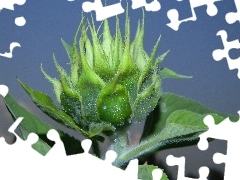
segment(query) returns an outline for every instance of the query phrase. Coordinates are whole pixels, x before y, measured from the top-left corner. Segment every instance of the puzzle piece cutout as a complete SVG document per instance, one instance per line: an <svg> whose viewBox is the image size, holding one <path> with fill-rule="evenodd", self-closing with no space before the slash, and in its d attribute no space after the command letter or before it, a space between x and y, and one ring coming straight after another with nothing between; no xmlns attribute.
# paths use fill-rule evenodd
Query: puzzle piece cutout
<svg viewBox="0 0 240 180"><path fill-rule="evenodd" d="M5 9L10 10L14 10L14 6L15 4L18 5L24 5L26 1L27 0L9 0L5 1L0 1L0 13L1 11L1 10ZM25 18L21 16L22 17L19 17L15 18L15 24L18 26L23 26L27 23L26 22Z"/></svg>
<svg viewBox="0 0 240 180"><path fill-rule="evenodd" d="M137 9L141 7L145 7L145 10L148 11L159 11L161 8L161 4L157 1L159 0L154 0L150 3L147 3L146 0L132 0L132 9Z"/></svg>
<svg viewBox="0 0 240 180"><path fill-rule="evenodd" d="M0 1L0 11L3 9L14 10L14 5L16 4L17 5L21 5L25 4L26 0L7 0L5 1Z"/></svg>
<svg viewBox="0 0 240 180"><path fill-rule="evenodd" d="M61 140L59 135L56 130L52 129L47 133L47 137L56 143L44 157L36 151L32 149L32 145L38 141L38 137L35 133L30 133L26 141L22 140L14 131L23 119L23 117L19 117L8 130L16 136L16 142L12 145L7 145L3 137L0 138L0 176L12 180L19 179L32 180L33 178L39 180L46 179L70 179L75 180L82 179L93 180L97 179L104 180L137 180L138 170L138 160L136 159L131 161L125 170L120 169L112 165L112 164L117 157L117 155L114 151L110 150L105 154L105 160L102 160L88 153L89 152L92 142L88 139L82 141L81 143L84 153L67 156L65 150L63 142ZM153 180L159 180L162 176L162 170L156 169L152 172ZM1 89L1 94L5 97L6 91ZM14 173L12 173L13 169L14 166Z"/></svg>
<svg viewBox="0 0 240 180"><path fill-rule="evenodd" d="M200 135L200 139L198 144L198 148L202 150L206 150L207 149L209 144L207 140L207 138L213 138L217 139L226 140L227 142L227 154L225 155L219 153L215 153L213 157L213 160L215 164L225 163L225 167L224 180L240 179L239 170L240 154L238 151L240 148L240 130L239 132L240 126L240 119L236 122L231 122L229 118L227 118L223 121L217 125L215 124L214 119L211 115L209 115L204 118L204 122L208 127L209 129L205 132ZM240 115L240 111L238 111L239 116Z"/></svg>
<svg viewBox="0 0 240 180"><path fill-rule="evenodd" d="M237 21L239 21L240 23L240 1L238 0L234 0L237 11L238 12L230 12L226 14L225 18L228 24L232 24L236 22Z"/></svg>
<svg viewBox="0 0 240 180"><path fill-rule="evenodd" d="M0 85L0 95L2 95L4 97L8 94L9 90L9 88L5 85Z"/></svg>
<svg viewBox="0 0 240 180"><path fill-rule="evenodd" d="M17 42L12 42L10 45L9 49L11 50L9 52L1 53L0 52L0 56L2 56L8 58L12 58L13 56L12 52L13 54L13 49L16 47L21 47L21 45Z"/></svg>
<svg viewBox="0 0 240 180"><path fill-rule="evenodd" d="M192 14L192 17L187 18L182 20L179 20L179 13L176 9L172 9L167 12L167 15L170 21L171 22L166 25L168 26L174 30L176 31L178 30L181 23L189 21L196 21L197 19L196 13L195 12L195 8L207 5L207 9L206 11L209 16L215 16L218 12L218 10L215 4L217 2L223 0L189 0Z"/></svg>
<svg viewBox="0 0 240 180"><path fill-rule="evenodd" d="M3 1L4 0L0 1L0 13L1 11L1 10L5 9L10 10L14 10L14 6L15 4L18 5L24 5L26 1L27 0L9 0ZM17 47L21 47L21 45L17 42L12 42L9 47L10 51L9 52L1 53L0 52L0 56L8 58L12 58L13 57L12 53L14 48ZM16 17L15 20L15 24L18 26L23 26L27 23L26 22L25 18L21 16L22 17Z"/></svg>
<svg viewBox="0 0 240 180"><path fill-rule="evenodd" d="M236 40L231 41L227 41L228 35L226 31L224 30L219 30L216 35L221 37L223 43L224 49L217 49L213 51L212 55L215 60L218 61L223 60L221 59L226 58L228 64L229 70L238 69L238 77L240 80L240 57L236 59L231 59L229 55L230 48L231 49L240 49L240 44L238 39Z"/></svg>
<svg viewBox="0 0 240 180"><path fill-rule="evenodd" d="M175 157L172 155L168 155L166 159L166 164L167 162L168 166L176 166L177 164L178 168L178 171L177 180L195 180L197 179L186 177L185 176L185 157L181 156L183 157ZM209 174L209 168L204 166L199 168L199 178L196 180L207 180L207 178Z"/></svg>
<svg viewBox="0 0 240 180"><path fill-rule="evenodd" d="M84 12L88 12L95 11L96 13L96 19L97 21L101 21L110 17L115 16L119 14L125 13L124 12L124 10L121 4L121 0L120 1L120 2L115 4L106 6L104 7L101 1L102 0L94 0L94 2L88 2L90 1L85 2L82 4L82 8Z"/></svg>

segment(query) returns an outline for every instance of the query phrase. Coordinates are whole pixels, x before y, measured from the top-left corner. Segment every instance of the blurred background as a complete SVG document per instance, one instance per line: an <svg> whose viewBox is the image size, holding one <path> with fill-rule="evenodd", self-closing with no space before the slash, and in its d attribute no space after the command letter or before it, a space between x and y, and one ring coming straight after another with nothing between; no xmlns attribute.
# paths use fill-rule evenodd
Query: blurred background
<svg viewBox="0 0 240 180"><path fill-rule="evenodd" d="M228 42L240 38L240 26L239 22L230 25L225 22L225 15L229 12L235 12L236 8L233 0L224 0L215 3L218 9L218 15L211 17L206 13L206 6L196 8L197 21L191 21L181 24L178 31L174 31L165 24L170 22L167 16L167 11L174 8L179 11L179 20L188 18L192 16L190 5L188 0L177 1L173 0L161 0L161 10L154 12L145 12L145 49L149 54L161 33L162 37L157 53L157 56L170 49L172 50L161 66L166 67L184 75L193 76L193 79L164 79L162 87L163 92L170 92L190 98L212 109L220 112L237 116L237 112L240 108L240 96L238 95L240 88L240 81L237 76L237 70L230 71L227 64L226 59L218 62L213 59L212 52L216 49L222 49L223 45L220 37L215 34L220 30L226 30L228 34ZM55 96L51 84L47 82L40 70L41 62L46 72L53 77L58 77L52 59L52 53L54 52L59 63L64 69L69 69L68 58L62 45L60 39L63 38L67 43L71 44L75 33L81 19L82 5L84 1L78 0L73 1L61 0L43 0L39 1L33 0L27 0L23 6L16 6L14 11L4 9L0 11L0 53L9 52L9 44L12 42L17 42L21 44L21 48L15 48L13 52L13 58L9 59L0 56L0 83L8 86L13 97L23 106L51 124L56 125L37 109L15 78L17 77L34 89L47 93L55 100ZM224 169L224 164L217 165L213 163L212 156L215 152L226 153L227 142L223 141L217 140L210 143L209 149L205 152L200 151L196 146L166 150L160 152L148 160L164 169L171 180L177 178L177 167L168 167L165 162L167 155L172 154L177 157L186 156L186 176L198 178L198 169L202 166L207 166L211 169L209 179L223 179ZM13 139L12 135L6 131L13 121L3 102L3 98L0 96L0 136L4 136L9 144ZM131 1L128 0L130 13L132 39L137 27L137 21L142 18L142 9L131 10ZM143 123L136 125L132 131L132 141L135 142L141 133L139 130L143 125ZM15 18L22 15L26 20L26 25L22 27L16 26L14 22ZM240 51L236 49L232 49L229 53L231 58L236 60L240 55ZM115 19L113 16L109 21L112 33L115 31ZM121 27L124 29L125 13L119 15ZM119 0L108 0L106 4L114 4L119 2ZM122 6L126 11L126 1L122 1ZM90 13L84 13L85 16L90 17ZM153 0L146 0L149 3ZM65 131L72 133L70 130ZM95 11L93 15L95 18Z"/></svg>

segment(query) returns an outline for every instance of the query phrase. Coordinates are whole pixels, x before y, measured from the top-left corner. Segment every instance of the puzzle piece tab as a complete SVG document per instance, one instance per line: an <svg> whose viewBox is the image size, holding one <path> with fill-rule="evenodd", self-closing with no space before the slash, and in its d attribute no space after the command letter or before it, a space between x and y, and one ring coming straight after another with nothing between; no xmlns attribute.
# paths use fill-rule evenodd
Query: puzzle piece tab
<svg viewBox="0 0 240 180"><path fill-rule="evenodd" d="M161 4L157 1L159 0L154 0L150 3L147 3L146 0L132 0L132 9L137 9L141 7L145 7L146 11L159 11L161 8Z"/></svg>
<svg viewBox="0 0 240 180"><path fill-rule="evenodd" d="M9 88L5 85L0 85L0 95L2 95L4 97L8 94L9 90Z"/></svg>
<svg viewBox="0 0 240 180"><path fill-rule="evenodd" d="M238 12L230 12L226 14L225 18L227 22L227 23L232 24L236 22L237 21L239 21L240 23L240 1L238 0L234 0L237 11Z"/></svg>
<svg viewBox="0 0 240 180"><path fill-rule="evenodd" d="M166 164L167 162L168 166L176 166L177 164L178 168L178 171L177 180L194 180L194 178L185 177L185 157L181 156L183 157L175 157L172 155L168 155L166 159ZM196 180L207 180L207 178L209 174L209 168L204 166L200 168L199 169L199 178Z"/></svg>
<svg viewBox="0 0 240 180"><path fill-rule="evenodd" d="M14 10L14 6L15 4L20 5L21 5L25 4L26 0L8 0L6 1L0 1L0 11L5 8L6 9L10 10Z"/></svg>
<svg viewBox="0 0 240 180"><path fill-rule="evenodd" d="M204 118L204 123L207 125L209 129L205 132L200 135L200 139L198 144L198 148L202 150L206 150L208 147L208 143L207 139L210 138L220 139L223 140L227 140L227 154L225 155L218 153L217 153L213 156L213 160L215 164L225 163L225 167L224 180L240 179L239 170L240 154L238 151L240 148L240 130L239 132L240 126L240 119L236 122L231 122L229 118L227 118L223 121L217 125L215 124L214 119L211 115L209 115ZM240 115L240 111L238 111L239 116Z"/></svg>
<svg viewBox="0 0 240 180"><path fill-rule="evenodd" d="M231 49L240 49L240 44L238 39L233 41L227 41L228 35L226 31L224 30L220 30L219 32L218 30L217 36L220 36L222 40L224 48L225 49L217 49L213 51L212 55L215 60L218 61L223 60L221 59L226 58L228 65L230 70L237 69L238 69L238 77L240 80L240 57L236 59L231 59L229 55L230 48Z"/></svg>
<svg viewBox="0 0 240 180"><path fill-rule="evenodd" d="M138 180L138 160L136 159L130 161L126 169L123 170L112 165L112 163L116 160L117 156L116 152L109 150L105 156L105 160L102 160L88 153L92 144L92 140L86 139L81 142L81 145L84 151L82 154L76 154L68 156L67 157L64 145L57 131L53 129L49 130L47 134L48 139L55 142L54 146L50 150L45 156L43 156L32 148L32 147L39 139L38 135L34 133L29 134L26 140L22 140L15 132L16 129L22 121L24 117L20 117L9 127L8 131L15 135L16 139L15 143L11 145L7 144L3 137L0 138L0 178L12 180L19 179L29 180L36 179L34 180L51 179L66 179L77 180L81 179L94 180L98 179L101 180ZM163 173L161 169L155 169L152 173L153 180L157 180L161 179ZM0 85L0 94L4 97L8 94L9 88L4 85Z"/></svg>
<svg viewBox="0 0 240 180"><path fill-rule="evenodd" d="M17 42L12 42L10 45L9 49L11 50L9 52L1 53L0 52L0 56L2 56L8 58L12 58L13 56L13 54L12 54L15 47L21 47L21 45Z"/></svg>
<svg viewBox="0 0 240 180"><path fill-rule="evenodd" d="M88 153L92 145L92 141L88 139L82 141L81 143L84 153L67 156L65 150L64 145L57 131L53 129L47 133L47 138L55 142L55 144L49 152L44 157L32 148L32 145L36 143L39 139L37 135L33 133L30 133L26 141L22 140L14 131L23 119L23 117L19 117L8 130L16 136L16 141L13 145L9 145L5 142L4 137L0 138L0 176L10 180L21 179L30 180L34 179L38 180L47 179L68 179L75 180L82 179L93 180L97 179L102 180L137 180L138 170L138 160L136 159L131 161L125 170L123 170L112 165L118 155L110 149L106 154L105 160L102 160ZM153 180L159 180L162 176L162 170L156 169L152 172ZM7 92L6 86L0 85L0 92L4 97ZM14 166L14 174L12 172Z"/></svg>
<svg viewBox="0 0 240 180"><path fill-rule="evenodd" d="M167 12L167 15L170 21L171 22L167 24L169 27L176 31L178 30L181 23L189 21L196 21L197 19L196 13L195 12L195 8L203 6L207 6L207 10L206 11L209 16L215 16L218 12L218 10L215 4L217 2L223 0L190 0L191 11L192 13L192 17L186 18L188 19L179 20L179 14L177 10L176 9L172 9Z"/></svg>
<svg viewBox="0 0 240 180"><path fill-rule="evenodd" d="M115 16L119 14L125 13L124 12L124 10L121 4L121 0L120 1L120 2L115 4L106 6L104 7L101 1L102 0L96 0L93 2L85 2L82 4L82 8L84 12L88 12L95 11L96 13L96 19L97 21L101 21L110 17Z"/></svg>

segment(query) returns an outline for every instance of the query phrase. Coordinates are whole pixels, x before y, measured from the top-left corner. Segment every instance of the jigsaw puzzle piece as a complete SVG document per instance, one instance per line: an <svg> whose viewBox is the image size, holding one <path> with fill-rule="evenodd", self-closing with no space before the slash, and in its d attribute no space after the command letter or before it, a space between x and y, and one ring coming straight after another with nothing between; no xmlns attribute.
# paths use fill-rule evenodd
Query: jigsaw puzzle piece
<svg viewBox="0 0 240 180"><path fill-rule="evenodd" d="M110 164L111 164L115 161L117 157L117 153L116 152L112 150L108 150L105 155L105 162L109 163Z"/></svg>
<svg viewBox="0 0 240 180"><path fill-rule="evenodd" d="M226 140L227 142L227 153L228 154L224 155L220 153L215 153L213 157L213 159L214 163L218 164L225 163L225 168L224 179L226 180L235 179L239 179L240 177L238 172L239 170L238 162L240 162L240 155L238 151L236 151L240 149L239 137L240 139L240 119L236 122L231 122L229 118L224 119L222 122L216 125L214 122L214 118L210 115L209 115L204 118L204 123L208 126L208 130L200 135L200 140L198 145L199 149L206 149L206 143L208 147L207 138L213 138L217 139ZM239 117L240 115L240 111L238 111Z"/></svg>
<svg viewBox="0 0 240 180"><path fill-rule="evenodd" d="M196 21L197 19L196 13L195 12L195 8L203 6L207 6L207 10L206 11L209 16L215 16L218 12L218 10L215 4L217 2L223 0L200 0L202 1L196 0L190 0L190 4L192 15L193 16L182 20L179 20L179 13L176 9L172 9L167 12L167 15L170 21L171 22L167 24L169 27L176 31L178 30L181 23L189 21Z"/></svg>
<svg viewBox="0 0 240 180"><path fill-rule="evenodd" d="M0 85L0 95L2 95L4 97L8 94L9 90L9 88L5 85Z"/></svg>
<svg viewBox="0 0 240 180"><path fill-rule="evenodd" d="M163 172L161 169L154 169L152 172L152 176L153 180L160 180L162 178Z"/></svg>
<svg viewBox="0 0 240 180"><path fill-rule="evenodd" d="M16 4L17 5L21 5L25 4L26 0L9 0L7 1L0 1L0 10L2 10L4 8L10 10L14 10L14 5Z"/></svg>
<svg viewBox="0 0 240 180"><path fill-rule="evenodd" d="M235 148L235 153L231 154L228 152L227 154L229 155L225 155L220 153L215 153L213 157L213 160L215 164L220 164L225 163L225 169L224 176L224 180L239 179L240 177L238 171L239 171L239 167L238 163L240 159L238 154L237 156L233 155L238 153Z"/></svg>
<svg viewBox="0 0 240 180"><path fill-rule="evenodd" d="M213 157L213 161L215 164L219 164L227 162L226 161L226 155L219 153L215 153Z"/></svg>
<svg viewBox="0 0 240 180"><path fill-rule="evenodd" d="M9 47L9 52L1 53L0 52L0 56L8 58L12 58L13 56L13 50L17 47L21 47L21 45L17 42L12 42Z"/></svg>
<svg viewBox="0 0 240 180"><path fill-rule="evenodd" d="M20 116L13 124L9 129L9 132L13 133L16 137L16 141L14 144L10 145L6 144L4 138L0 138L0 156L1 164L0 162L1 177L7 177L7 179L16 179L19 177L24 177L24 179L29 180L33 178L25 171L27 170L32 171L30 172L35 173L37 171L35 167L30 165L32 165L35 161L41 164L40 160L42 156L37 152L32 149L32 145L36 143L39 139L37 135L33 133L29 134L25 141L20 138L15 132L15 130L20 123L24 119ZM12 173L13 169L11 168L16 164L21 164L21 166L17 166L14 170L14 173Z"/></svg>
<svg viewBox="0 0 240 180"><path fill-rule="evenodd" d="M72 167L70 167L69 171L76 172L80 170L81 170L81 177L88 177L84 179L96 179L113 180L111 179L118 180L128 179L131 180L137 180L138 170L138 161L137 159L133 160L132 159L125 170L118 168L111 164L116 160L117 156L117 153L111 150L107 151L105 155L105 159L103 160L89 153L92 144L92 140L86 139L81 142L82 147L84 151L82 154L78 154L67 156L66 161L69 164L73 164L77 162L79 162L77 164Z"/></svg>
<svg viewBox="0 0 240 180"><path fill-rule="evenodd" d="M65 146L64 145L58 133L55 129L52 129L48 131L47 136L48 139L55 142L55 144L53 146L46 155L46 156L53 157L62 157L66 156Z"/></svg>
<svg viewBox="0 0 240 180"><path fill-rule="evenodd" d="M195 180L197 179L193 178L185 177L185 157L181 156L183 157L175 157L172 155L168 155L166 159L166 164L167 162L168 166L178 166L178 171L177 180ZM207 178L209 174L209 168L204 166L199 168L199 178L197 180L207 180Z"/></svg>
<svg viewBox="0 0 240 180"><path fill-rule="evenodd" d="M234 0L237 11L238 12L231 12L227 13L225 17L226 21L228 24L232 24L236 22L237 21L239 21L240 23L240 1L238 0Z"/></svg>
<svg viewBox="0 0 240 180"><path fill-rule="evenodd" d="M204 151L208 149L209 144L207 139L209 136L209 134L204 133L200 135L199 134L200 139L197 145L200 150ZM207 126L208 126L209 129L212 128L216 127L215 121L213 117L211 115L207 115L203 120L204 124Z"/></svg>
<svg viewBox="0 0 240 180"><path fill-rule="evenodd" d="M29 156L37 154L41 155L35 151L33 151L32 146L32 145L36 143L39 139L38 135L34 133L30 133L27 138L26 140L22 140L16 133L15 131L20 123L22 122L23 118L24 117L20 117L9 127L8 131L13 134L14 134L16 138L16 142L12 145L8 146L14 146L18 152L18 153ZM26 148L29 148L29 151L27 152L26 153Z"/></svg>
<svg viewBox="0 0 240 180"><path fill-rule="evenodd" d="M30 133L25 141L20 138L14 131L24 118L20 117L13 124L8 130L15 135L16 135L17 139L15 144L11 145L7 145L4 138L0 138L0 171L1 177L8 179L23 179L27 180L36 179L85 179L124 180L122 179L131 180L137 180L138 170L138 160L131 160L125 171L112 165L112 163L117 157L116 153L112 151L108 151L106 154L106 159L102 160L88 153L90 149L92 143L90 139L83 140L81 144L83 149L85 153L66 156L62 150L65 149L63 144L57 131L52 129L47 134L47 136L50 140L55 141L55 145L53 147L46 156L43 156L36 151L32 149L32 145L38 141L38 137L35 133ZM12 168L16 164L22 164L14 169L14 173L12 173ZM40 170L45 173L39 173L39 169ZM159 173L155 172L156 177ZM35 175L34 177L31 175Z"/></svg>
<svg viewBox="0 0 240 180"><path fill-rule="evenodd" d="M226 58L228 65L230 70L237 69L238 69L238 77L240 80L240 57L236 59L231 59L229 55L229 51L232 49L240 49L240 44L238 39L236 40L231 41L227 41L228 35L226 31L225 30L221 30L217 32L217 36L220 36L222 40L224 48L225 49L217 49L213 51L212 55L214 60L219 61L223 59L224 58Z"/></svg>
<svg viewBox="0 0 240 180"><path fill-rule="evenodd" d="M92 143L93 142L89 139L86 139L82 141L81 144L82 147L84 151L84 153L89 153Z"/></svg>
<svg viewBox="0 0 240 180"><path fill-rule="evenodd" d="M209 144L208 143L207 139L210 138L225 140L229 142L229 140L236 138L240 138L240 133L236 133L235 130L239 131L240 125L239 123L232 123L229 118L226 118L225 120L218 124L215 124L215 121L212 115L207 115L203 120L206 125L208 126L208 130L205 132L199 135L200 140L199 140L198 144L198 148L203 151L207 149ZM227 129L231 129L228 133L228 130ZM222 133L225 132L227 133Z"/></svg>
<svg viewBox="0 0 240 180"><path fill-rule="evenodd" d="M97 21L101 21L110 17L115 16L119 14L125 13L124 12L124 10L121 4L121 0L120 1L120 2L115 4L106 6L104 7L101 1L102 0L96 0L93 2L88 2L90 1L85 2L82 4L82 8L84 12L88 12L95 11L96 13L96 19Z"/></svg>
<svg viewBox="0 0 240 180"><path fill-rule="evenodd" d="M141 7L145 7L145 10L148 11L159 11L161 8L161 4L157 1L159 0L154 0L150 3L147 3L146 0L132 0L132 9L137 9Z"/></svg>

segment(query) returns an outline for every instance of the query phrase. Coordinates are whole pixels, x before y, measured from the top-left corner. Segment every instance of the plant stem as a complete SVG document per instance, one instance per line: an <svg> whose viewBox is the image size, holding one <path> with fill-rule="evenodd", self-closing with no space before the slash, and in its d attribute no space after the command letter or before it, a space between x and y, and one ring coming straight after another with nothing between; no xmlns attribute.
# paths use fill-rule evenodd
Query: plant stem
<svg viewBox="0 0 240 180"><path fill-rule="evenodd" d="M156 148L163 146L166 142L164 141L163 140L161 136L158 136L154 137L150 138L152 139L148 139L143 141L138 145L128 149L120 155L116 161L115 161L114 165L118 166L116 167L121 167L123 166L131 160L137 158L139 158L146 155L147 154L149 154L155 151Z"/></svg>

